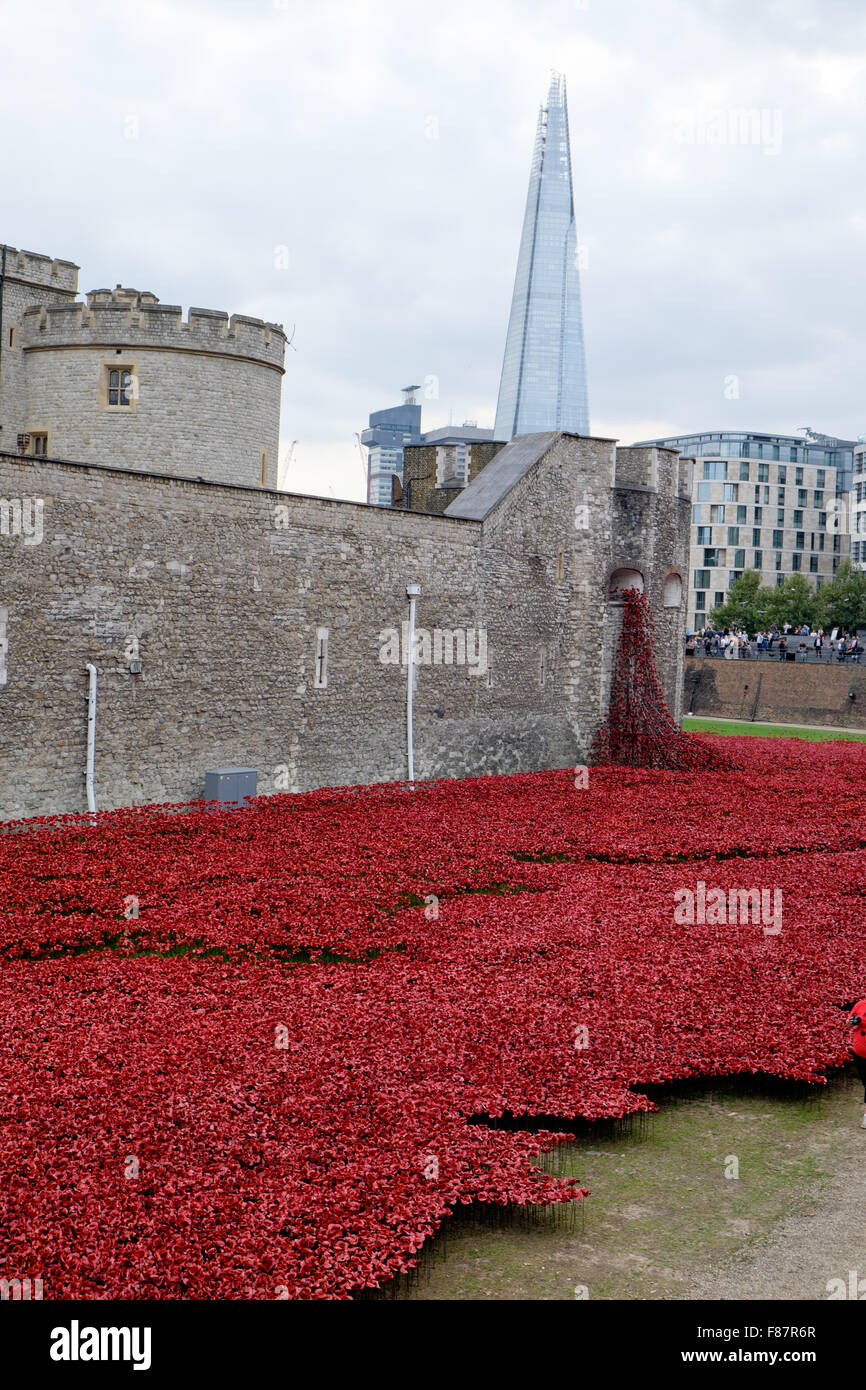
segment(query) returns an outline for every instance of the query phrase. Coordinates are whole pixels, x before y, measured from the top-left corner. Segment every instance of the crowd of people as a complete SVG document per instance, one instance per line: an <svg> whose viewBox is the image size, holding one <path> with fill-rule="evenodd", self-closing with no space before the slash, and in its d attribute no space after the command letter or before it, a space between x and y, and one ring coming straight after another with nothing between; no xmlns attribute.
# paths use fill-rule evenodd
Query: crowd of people
<svg viewBox="0 0 866 1390"><path fill-rule="evenodd" d="M709 625L696 632L686 631L686 653L690 655L720 656L726 658L774 658L785 660L790 656L805 659L859 663L864 649L858 635L835 629L828 636L822 628L812 629L807 622L799 627L785 622L780 629L774 624L752 636L735 626L718 631Z"/></svg>

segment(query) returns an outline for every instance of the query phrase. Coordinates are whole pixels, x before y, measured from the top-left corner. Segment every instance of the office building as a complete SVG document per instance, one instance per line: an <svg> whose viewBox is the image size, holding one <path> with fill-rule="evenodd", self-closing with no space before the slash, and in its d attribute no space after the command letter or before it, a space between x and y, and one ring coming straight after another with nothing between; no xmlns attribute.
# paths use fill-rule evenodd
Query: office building
<svg viewBox="0 0 866 1390"><path fill-rule="evenodd" d="M534 149L496 412L494 438L508 440L517 435L555 430L588 435L589 419L576 226L574 212L565 77L553 73L546 106L540 110Z"/></svg>

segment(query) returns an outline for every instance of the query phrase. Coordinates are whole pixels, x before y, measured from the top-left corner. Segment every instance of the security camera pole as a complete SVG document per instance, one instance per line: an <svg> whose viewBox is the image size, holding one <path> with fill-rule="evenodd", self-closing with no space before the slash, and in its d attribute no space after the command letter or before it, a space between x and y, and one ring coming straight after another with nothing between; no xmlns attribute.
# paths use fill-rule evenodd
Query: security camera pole
<svg viewBox="0 0 866 1390"><path fill-rule="evenodd" d="M421 593L421 586L417 584L409 584L405 590L410 603L408 655L407 674L407 746L408 778L410 785L414 784L413 708L415 662L414 657L416 602Z"/></svg>

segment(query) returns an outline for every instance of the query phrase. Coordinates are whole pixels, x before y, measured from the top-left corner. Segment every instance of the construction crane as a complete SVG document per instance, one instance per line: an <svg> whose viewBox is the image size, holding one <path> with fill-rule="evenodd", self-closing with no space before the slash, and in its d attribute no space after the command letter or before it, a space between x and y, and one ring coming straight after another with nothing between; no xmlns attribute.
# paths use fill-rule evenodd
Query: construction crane
<svg viewBox="0 0 866 1390"><path fill-rule="evenodd" d="M295 450L298 440L293 440L285 454L282 466L282 474L283 486L286 486L288 479L288 474L292 463Z"/></svg>
<svg viewBox="0 0 866 1390"><path fill-rule="evenodd" d="M368 496L369 484L367 459L365 455L359 432L354 432L354 438L360 455L364 482L364 496L366 501Z"/></svg>

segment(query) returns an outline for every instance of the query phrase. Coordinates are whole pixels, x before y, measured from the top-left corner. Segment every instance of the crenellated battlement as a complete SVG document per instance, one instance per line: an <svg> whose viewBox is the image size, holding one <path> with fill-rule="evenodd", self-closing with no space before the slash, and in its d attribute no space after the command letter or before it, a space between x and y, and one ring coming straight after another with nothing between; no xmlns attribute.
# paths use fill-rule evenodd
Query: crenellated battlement
<svg viewBox="0 0 866 1390"><path fill-rule="evenodd" d="M5 279L55 290L62 294L77 294L79 266L69 261L15 248L7 244L5 248L6 254ZM0 254L4 247L0 243Z"/></svg>
<svg viewBox="0 0 866 1390"><path fill-rule="evenodd" d="M623 489L637 489L645 491L654 491L664 495L684 495L690 488L690 463L683 465L675 451L662 446L617 446L615 456L615 487Z"/></svg>
<svg viewBox="0 0 866 1390"><path fill-rule="evenodd" d="M23 316L20 339L24 351L47 347L118 346L208 352L248 357L279 368L284 362L286 336L281 325L246 316L192 306L185 320L181 305L161 304L155 294L117 285L114 290L98 289L88 292L85 303L60 303L30 307Z"/></svg>

